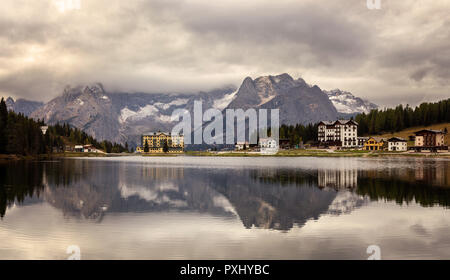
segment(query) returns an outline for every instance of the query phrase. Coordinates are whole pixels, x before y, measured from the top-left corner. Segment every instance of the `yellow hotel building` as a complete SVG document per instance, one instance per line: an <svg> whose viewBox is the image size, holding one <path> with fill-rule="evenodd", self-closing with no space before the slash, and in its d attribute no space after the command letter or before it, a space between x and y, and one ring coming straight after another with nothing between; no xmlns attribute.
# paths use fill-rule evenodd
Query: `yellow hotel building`
<svg viewBox="0 0 450 280"><path fill-rule="evenodd" d="M152 133L146 134L141 136L141 142L142 146L136 148L136 151L140 153L164 153L164 147L166 142L168 148L167 153L184 153L184 135L173 135L170 133L158 132L154 132L156 133ZM145 152L146 142L148 146L148 152Z"/></svg>

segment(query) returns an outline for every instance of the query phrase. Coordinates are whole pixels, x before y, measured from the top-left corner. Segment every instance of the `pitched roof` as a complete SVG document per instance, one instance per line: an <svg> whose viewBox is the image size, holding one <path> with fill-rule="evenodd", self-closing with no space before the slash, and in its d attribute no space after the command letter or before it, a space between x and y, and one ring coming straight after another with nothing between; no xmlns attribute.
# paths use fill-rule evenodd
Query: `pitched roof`
<svg viewBox="0 0 450 280"><path fill-rule="evenodd" d="M352 124L358 125L358 123L356 121L352 120L338 120L334 121L323 121L319 122L319 126L320 124L327 125L331 125L342 124L344 125L350 123L354 123Z"/></svg>
<svg viewBox="0 0 450 280"><path fill-rule="evenodd" d="M158 131L160 132L149 132L142 135L146 136L150 136L159 135L163 134L168 136L172 134L168 132L164 132Z"/></svg>
<svg viewBox="0 0 450 280"><path fill-rule="evenodd" d="M399 137L393 137L389 139L388 138L388 142L406 142L408 141L404 139Z"/></svg>
<svg viewBox="0 0 450 280"><path fill-rule="evenodd" d="M333 125L334 123L335 122L327 121L322 121L318 123L320 124L319 125L321 124L326 125Z"/></svg>
<svg viewBox="0 0 450 280"><path fill-rule="evenodd" d="M445 134L445 132L440 130L422 129L424 130L422 130L415 132L416 135L425 133L440 134Z"/></svg>
<svg viewBox="0 0 450 280"><path fill-rule="evenodd" d="M358 123L356 121L352 120L337 120L335 123L345 124L352 123L358 125Z"/></svg>
<svg viewBox="0 0 450 280"><path fill-rule="evenodd" d="M375 141L379 143L381 142L385 142L387 140L381 137L370 137L366 142L370 140L370 139L374 139Z"/></svg>

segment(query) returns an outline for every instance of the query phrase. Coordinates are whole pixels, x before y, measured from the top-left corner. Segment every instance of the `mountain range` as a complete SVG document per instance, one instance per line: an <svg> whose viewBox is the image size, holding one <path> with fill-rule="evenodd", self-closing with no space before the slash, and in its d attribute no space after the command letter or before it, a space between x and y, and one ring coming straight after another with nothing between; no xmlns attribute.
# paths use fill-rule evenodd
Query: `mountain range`
<svg viewBox="0 0 450 280"><path fill-rule="evenodd" d="M43 102L30 101L25 99L18 99L15 101L10 97L5 100L8 109L13 111L17 113L21 113L27 116L31 115L32 113L41 107L45 105L44 104Z"/></svg>
<svg viewBox="0 0 450 280"><path fill-rule="evenodd" d="M274 76L265 76L254 79L247 77L238 89L231 86L206 92L183 94L159 94L107 92L100 83L87 86L65 87L63 94L45 103L19 99L15 101L11 98L7 98L7 105L9 109L22 113L36 119L42 119L49 124L66 122L87 132L99 140L107 140L120 143L128 142L130 146L140 145L140 135L152 131L170 131L175 124L171 120L172 112L176 109L186 109L193 113L194 101L199 100L203 101L203 111L213 107L222 111L226 109L280 109L280 122L284 124L303 124L316 123L322 120L334 120L343 115L350 115L369 111L375 109L377 105L359 98L348 92L339 90L325 91L321 89L316 85L312 86L308 84L302 79L293 79L288 73Z"/></svg>

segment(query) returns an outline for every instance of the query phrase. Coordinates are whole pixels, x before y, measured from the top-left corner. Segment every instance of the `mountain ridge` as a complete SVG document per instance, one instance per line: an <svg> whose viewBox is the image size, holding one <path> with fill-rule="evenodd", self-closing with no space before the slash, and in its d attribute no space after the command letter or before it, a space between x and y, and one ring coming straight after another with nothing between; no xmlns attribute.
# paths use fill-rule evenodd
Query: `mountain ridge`
<svg viewBox="0 0 450 280"><path fill-rule="evenodd" d="M200 99L203 103L203 110L214 108L222 111L228 109L280 109L280 123L285 124L304 124L315 123L325 119L330 120L338 118L341 112L337 111L338 102L331 97L341 95L349 99L341 98L340 102L348 101L346 106L351 108L352 104L357 104L356 113L366 104L362 100L345 91L325 91L316 85L312 86L306 83L302 78L295 79L286 73L278 75L261 76L254 79L250 77L245 78L239 88L229 86L224 88L193 94L160 94L108 92L101 83L72 87L67 86L61 95L46 103L29 101L24 103L28 109L11 106L12 110L20 110L35 119L41 119L50 124L66 122L85 131L98 139L122 143L128 142L132 146L140 145L139 140L141 134L156 130L170 131L175 123L171 121L172 112L177 109L185 109L192 113L195 101Z"/></svg>

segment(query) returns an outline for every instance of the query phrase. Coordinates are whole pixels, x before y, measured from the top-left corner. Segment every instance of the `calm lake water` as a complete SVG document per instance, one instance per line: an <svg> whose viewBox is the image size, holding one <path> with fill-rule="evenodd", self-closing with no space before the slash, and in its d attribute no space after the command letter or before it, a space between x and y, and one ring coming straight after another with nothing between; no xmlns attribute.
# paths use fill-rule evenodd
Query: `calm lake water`
<svg viewBox="0 0 450 280"><path fill-rule="evenodd" d="M450 161L445 159L389 158L373 159L351 158L287 158L123 157L124 158L70 159L47 162L17 162L0 164L0 259L68 259L67 247L75 245L81 248L81 259L368 259L367 248L371 245L380 246L382 259L450 259Z"/></svg>

